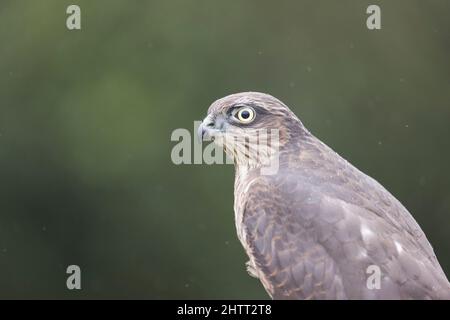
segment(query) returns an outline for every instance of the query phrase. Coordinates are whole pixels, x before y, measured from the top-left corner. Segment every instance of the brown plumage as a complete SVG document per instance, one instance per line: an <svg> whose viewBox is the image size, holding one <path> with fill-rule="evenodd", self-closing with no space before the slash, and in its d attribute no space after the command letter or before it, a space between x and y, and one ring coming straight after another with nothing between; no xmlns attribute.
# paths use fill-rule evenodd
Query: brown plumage
<svg viewBox="0 0 450 320"><path fill-rule="evenodd" d="M199 129L199 135L213 137L216 143L223 146L236 165L234 209L238 236L250 260L248 264L249 272L260 279L264 287L271 297L277 299L450 299L450 285L425 235L409 212L380 184L354 167L311 134L289 108L277 99L267 94L248 92L231 95L214 102L208 110L208 115ZM271 153L258 153L254 142L229 144L237 136L253 135L256 130L278 130L279 142L269 141ZM262 174L263 162L260 154L266 159L276 157L278 162L277 171L272 174ZM368 286L369 269L372 265L380 269L379 288Z"/></svg>

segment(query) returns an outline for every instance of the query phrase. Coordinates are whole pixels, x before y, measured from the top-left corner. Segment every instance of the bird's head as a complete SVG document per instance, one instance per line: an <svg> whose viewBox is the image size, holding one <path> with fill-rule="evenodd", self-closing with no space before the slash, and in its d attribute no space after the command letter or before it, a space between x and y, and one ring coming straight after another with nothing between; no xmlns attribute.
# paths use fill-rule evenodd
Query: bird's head
<svg viewBox="0 0 450 320"><path fill-rule="evenodd" d="M207 116L198 128L198 135L203 140L213 140L218 145L222 147L235 163L256 165L290 142L293 138L306 131L300 121L286 105L271 95L255 92L244 92L227 96L216 101L209 107Z"/></svg>

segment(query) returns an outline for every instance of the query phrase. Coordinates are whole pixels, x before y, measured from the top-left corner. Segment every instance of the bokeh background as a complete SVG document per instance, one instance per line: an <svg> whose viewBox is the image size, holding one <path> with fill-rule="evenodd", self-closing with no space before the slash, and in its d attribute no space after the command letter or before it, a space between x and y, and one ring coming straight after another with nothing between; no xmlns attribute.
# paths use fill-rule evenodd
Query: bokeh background
<svg viewBox="0 0 450 320"><path fill-rule="evenodd" d="M202 120L211 101L233 92L254 90L274 94L290 106L311 131L363 171L380 181L409 209L427 234L445 271L450 276L450 4L449 0L354 1L221 1L199 0L146 1L88 0L66 1L0 0L0 298L268 298L258 280L248 277L244 264L247 260L235 233L233 210L233 167L229 165L175 165L171 162L172 130L185 127L193 133L193 120ZM75 3L82 8L82 31L69 31L66 27L66 6ZM69 291L66 287L66 266L77 263L82 269L82 291ZM370 32L366 27L366 7L377 3L382 9L382 30Z"/></svg>

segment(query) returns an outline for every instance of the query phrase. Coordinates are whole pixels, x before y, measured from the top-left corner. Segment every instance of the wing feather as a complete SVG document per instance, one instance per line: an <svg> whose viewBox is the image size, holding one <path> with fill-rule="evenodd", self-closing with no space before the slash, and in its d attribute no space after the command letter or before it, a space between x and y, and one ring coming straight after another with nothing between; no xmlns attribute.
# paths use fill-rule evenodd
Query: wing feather
<svg viewBox="0 0 450 320"><path fill-rule="evenodd" d="M399 210L398 203L389 198L389 206L368 209L366 202L355 194L354 198L358 200L352 203L340 198L338 192L328 185L326 194L314 184L305 182L301 172L291 172L273 177L260 177L253 185L246 195L243 207L244 241L256 273L271 296L276 299L334 299L359 298L406 299L449 298L449 284L436 259L431 247L417 224L407 211L399 213L389 211ZM367 270L373 264L380 268L382 276L380 289L370 289L367 285L368 275ZM399 224L406 222L413 229L400 229ZM400 221L393 218L397 214L403 217Z"/></svg>

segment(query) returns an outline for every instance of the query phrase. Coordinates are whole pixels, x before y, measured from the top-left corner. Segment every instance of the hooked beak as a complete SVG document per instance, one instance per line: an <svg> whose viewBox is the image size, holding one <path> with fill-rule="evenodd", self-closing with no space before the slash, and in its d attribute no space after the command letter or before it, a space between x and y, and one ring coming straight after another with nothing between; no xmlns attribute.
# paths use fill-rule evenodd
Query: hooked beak
<svg viewBox="0 0 450 320"><path fill-rule="evenodd" d="M208 115L199 126L197 130L197 135L200 142L204 141L203 140L211 139L214 137L211 133L212 130L215 130L215 123L211 116L209 115Z"/></svg>
<svg viewBox="0 0 450 320"><path fill-rule="evenodd" d="M197 137L199 142L202 142L203 140L203 138L205 134L206 130L203 125L203 121L199 126L197 130Z"/></svg>

